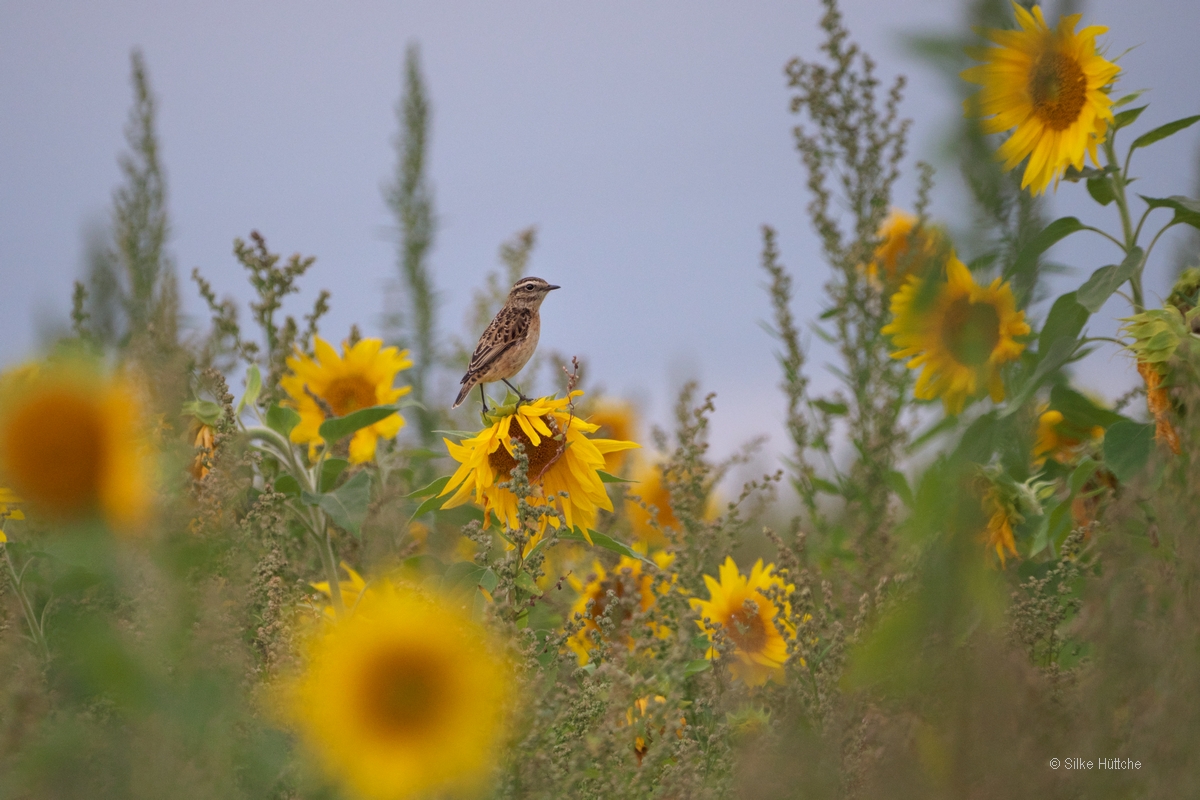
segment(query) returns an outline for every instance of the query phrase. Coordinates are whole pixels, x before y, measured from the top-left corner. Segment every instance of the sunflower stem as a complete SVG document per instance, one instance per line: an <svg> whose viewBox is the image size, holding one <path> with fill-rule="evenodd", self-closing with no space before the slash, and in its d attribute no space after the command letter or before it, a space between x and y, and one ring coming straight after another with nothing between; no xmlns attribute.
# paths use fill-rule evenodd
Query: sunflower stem
<svg viewBox="0 0 1200 800"><path fill-rule="evenodd" d="M330 596L336 617L340 620L345 616L345 608L340 589L340 581L337 569L337 562L334 553L331 533L323 514L321 514L322 525L324 532L320 539L320 552L330 589Z"/></svg>
<svg viewBox="0 0 1200 800"><path fill-rule="evenodd" d="M25 592L21 575L17 571L9 553L6 543L0 541L0 550L3 554L10 582L21 606L30 633L30 637L37 646L44 663L49 661L49 650L42 622L34 611L32 604Z"/></svg>
<svg viewBox="0 0 1200 800"><path fill-rule="evenodd" d="M1128 158L1123 168L1113 170L1112 179L1115 201L1119 210L1124 238L1124 249L1127 254L1133 250L1137 243L1137 234L1132 223L1125 189L1127 181ZM1135 313L1144 310L1141 272L1145 262L1143 260L1143 265L1130 279ZM1109 165L1116 168L1118 163L1112 134L1107 137L1104 146L1107 160Z"/></svg>

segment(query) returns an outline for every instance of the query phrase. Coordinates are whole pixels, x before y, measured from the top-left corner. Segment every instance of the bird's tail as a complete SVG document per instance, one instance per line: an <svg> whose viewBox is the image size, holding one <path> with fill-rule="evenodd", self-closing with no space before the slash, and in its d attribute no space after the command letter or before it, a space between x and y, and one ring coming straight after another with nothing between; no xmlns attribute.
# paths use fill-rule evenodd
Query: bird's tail
<svg viewBox="0 0 1200 800"><path fill-rule="evenodd" d="M477 382L473 378L473 376L468 375L463 378L460 391L456 399L451 408L456 408L461 405L468 395L474 388Z"/></svg>

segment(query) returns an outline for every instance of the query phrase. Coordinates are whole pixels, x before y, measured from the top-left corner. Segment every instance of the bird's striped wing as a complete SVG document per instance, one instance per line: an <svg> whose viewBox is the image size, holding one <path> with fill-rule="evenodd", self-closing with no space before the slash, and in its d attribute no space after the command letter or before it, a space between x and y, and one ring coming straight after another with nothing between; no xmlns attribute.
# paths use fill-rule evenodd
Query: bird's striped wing
<svg viewBox="0 0 1200 800"><path fill-rule="evenodd" d="M527 336L533 313L530 309L519 309L503 307L483 333L473 354L463 381L484 372L500 357Z"/></svg>

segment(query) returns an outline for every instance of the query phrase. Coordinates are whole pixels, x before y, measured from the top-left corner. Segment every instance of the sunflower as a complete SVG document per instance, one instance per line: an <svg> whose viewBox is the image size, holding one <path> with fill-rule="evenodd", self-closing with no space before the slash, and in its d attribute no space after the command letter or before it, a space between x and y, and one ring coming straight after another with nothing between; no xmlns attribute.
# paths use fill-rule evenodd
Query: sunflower
<svg viewBox="0 0 1200 800"><path fill-rule="evenodd" d="M1168 388L1163 385L1163 375L1159 368L1165 368L1165 365L1140 360L1136 363L1138 371L1146 383L1147 405L1148 410L1155 420L1155 440L1168 445L1174 455L1179 455L1181 451L1180 439L1170 419L1171 402Z"/></svg>
<svg viewBox="0 0 1200 800"><path fill-rule="evenodd" d="M440 496L451 495L442 507L451 508L472 500L484 509L485 516L494 512L502 525L511 531L519 528L518 497L511 491L498 485L508 480L516 463L512 440L521 442L529 461L527 478L536 493L525 500L533 506L551 506L561 513L568 529L579 527L585 532L594 527L599 509L611 511L612 506L599 473L605 467L604 454L639 447L635 442L588 437L583 434L596 432L600 426L575 417L569 406L583 392L575 391L565 398L546 397L505 410L493 423L476 435L456 443L444 440L450 455L460 464L442 491ZM547 523L558 526L557 515L542 516L535 533L541 534Z"/></svg>
<svg viewBox="0 0 1200 800"><path fill-rule="evenodd" d="M898 359L911 358L907 365L910 369L924 368L915 385L914 397L927 401L940 396L948 413L960 414L967 399L988 392L995 403L1004 400L1004 386L999 367L1004 363L1016 359L1026 346L1015 338L1031 332L1022 312L1016 309L1011 287L997 278L986 288L977 285L967 267L951 253L946 266L947 276L944 282L910 276L906 284L891 299L891 310L894 320L882 329L899 349L891 355Z"/></svg>
<svg viewBox="0 0 1200 800"><path fill-rule="evenodd" d="M790 594L795 588L774 571L774 564L763 565L761 558L756 562L748 578L740 573L731 556L719 568L719 582L707 574L703 577L710 594L708 602L694 597L689 602L700 615L697 624L713 642L718 629L733 647L730 671L734 678L742 680L748 686L760 686L770 679L783 683L783 666L788 657L787 642L795 637L795 630L788 618L791 609L785 600L782 608L767 596L768 592ZM710 647L707 654L708 659L717 659L720 654L716 647Z"/></svg>
<svg viewBox="0 0 1200 800"><path fill-rule="evenodd" d="M670 589L672 580L664 578L655 583L655 575L643 570L643 561L623 555L611 574L597 560L585 582L570 574L566 577L579 596L571 609L571 617L580 616L584 626L567 641L568 646L577 656L581 667L590 661L590 651L596 646L595 633L600 630L594 620L604 615L610 601L609 592L619 601L632 595L640 612L645 613L655 605L657 597ZM654 560L661 570L667 568L673 560L673 556L661 552L656 554ZM612 620L619 628L628 622L633 614L629 609L622 609L618 617ZM669 631L650 621L647 626L658 636L668 635ZM633 635L626 635L628 647L633 648L635 643Z"/></svg>
<svg viewBox="0 0 1200 800"><path fill-rule="evenodd" d="M1002 567L1006 565L1006 551L1014 557L1018 556L1015 544L1013 528L1013 515L1011 505L1005 502L1001 494L996 488L992 488L985 494L983 503L986 512L990 514L984 534L986 546L995 550Z"/></svg>
<svg viewBox="0 0 1200 800"><path fill-rule="evenodd" d="M1016 129L996 153L1008 171L1029 156L1021 185L1038 195L1044 192L1052 180L1057 182L1069 165L1082 170L1086 152L1099 167L1096 149L1105 140L1108 123L1114 118L1106 88L1118 74L1119 68L1096 53L1095 38L1108 28L1093 25L1075 33L1081 14L1061 17L1057 30L1049 29L1038 5L1029 11L1013 3L1020 30L987 30L984 35L997 46L971 50L971 55L984 63L966 70L960 75L967 81L982 85L982 89L965 103L966 113L987 117L980 122L986 134Z"/></svg>
<svg viewBox="0 0 1200 800"><path fill-rule="evenodd" d="M0 395L0 478L40 516L53 521L68 523L102 519L114 530L132 531L143 523L150 508L150 453L142 428L141 404L131 386L120 378L105 378L85 365L59 364L43 368L24 368L6 377Z"/></svg>
<svg viewBox="0 0 1200 800"><path fill-rule="evenodd" d="M19 520L24 519L24 514L20 509L13 507L21 502L20 498L11 489L0 487L0 544L7 542L7 537L3 530L3 523L9 519L15 519Z"/></svg>
<svg viewBox="0 0 1200 800"><path fill-rule="evenodd" d="M1104 428L1097 426L1087 429L1068 422L1060 411L1052 409L1044 409L1039 416L1033 453L1035 466L1041 467L1048 457L1063 464L1072 462L1078 455L1082 447L1091 440L1098 439L1104 435Z"/></svg>
<svg viewBox="0 0 1200 800"><path fill-rule="evenodd" d="M343 342L343 356L339 356L333 347L319 337L314 337L314 359L299 351L285 362L292 372L281 379L280 385L290 397L284 403L299 411L300 421L292 430L290 439L297 444L308 443L310 459L315 457L317 448L324 443L319 434L320 425L329 417L340 417L360 409L393 403L410 391L411 387L393 388L397 373L413 365L406 350L401 352L394 347L383 348L381 339L363 339L351 346ZM374 458L378 438L394 438L404 424L403 416L397 413L354 433L349 445L349 460L353 463L363 463Z"/></svg>
<svg viewBox="0 0 1200 800"><path fill-rule="evenodd" d="M667 547L667 539L664 533L665 529L681 530L681 524L673 510L671 494L663 479L663 468L661 464L642 464L634 472L635 484L629 487L626 502L626 509L635 539L653 548ZM718 510L714 497L710 494L707 500L703 517L704 521L711 521L717 516ZM656 510L652 516L648 507L652 507Z"/></svg>
<svg viewBox="0 0 1200 800"><path fill-rule="evenodd" d="M209 474L214 452L214 428L200 421L195 427L196 434L193 438L193 448L197 451L189 471L193 478L198 481L202 480Z"/></svg>
<svg viewBox="0 0 1200 800"><path fill-rule="evenodd" d="M587 421L598 426L599 432L606 438L631 441L635 439L638 423L636 411L630 403L605 398L597 402L591 413L587 415ZM605 470L611 474L619 474L626 464L629 454L626 450L605 453Z"/></svg>
<svg viewBox="0 0 1200 800"><path fill-rule="evenodd" d="M909 274L921 275L929 261L936 256L938 250L943 246L944 236L935 228L919 224L918 217L893 208L876 233L881 244L876 248L873 260L865 268L872 281L887 288L899 286Z"/></svg>
<svg viewBox="0 0 1200 800"><path fill-rule="evenodd" d="M635 736L634 751L640 768L652 740L652 720L646 720L648 712L652 718L656 716L651 701L657 705L666 705L667 701L666 697L661 695L647 696L636 699L633 706L626 710L625 721L626 726L635 728L641 734ZM687 724L685 716L680 715L678 719L679 726L675 732L678 739L682 739L684 728ZM662 724L657 731L659 735L665 734L666 725Z"/></svg>
<svg viewBox="0 0 1200 800"><path fill-rule="evenodd" d="M513 678L508 664L499 656L482 628L466 617L413 592L387 584L363 596L354 612L336 624L328 625L310 639L305 667L283 687L281 712L329 774L347 785L358 796L382 800L477 789L489 773L494 749L501 734L504 708Z"/></svg>

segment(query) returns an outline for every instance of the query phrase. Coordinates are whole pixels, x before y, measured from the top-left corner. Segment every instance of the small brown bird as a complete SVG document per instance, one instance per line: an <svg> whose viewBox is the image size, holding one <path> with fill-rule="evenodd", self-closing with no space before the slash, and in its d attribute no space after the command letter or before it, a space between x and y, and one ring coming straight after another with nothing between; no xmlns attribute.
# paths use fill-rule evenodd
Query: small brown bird
<svg viewBox="0 0 1200 800"><path fill-rule="evenodd" d="M479 385L484 412L488 408L482 384L501 381L517 392L508 380L520 371L530 359L537 347L540 331L539 308L548 293L560 287L537 277L526 277L516 282L510 291L505 303L482 334L461 382L461 389L452 408L459 407L475 385ZM529 400L518 391L521 401Z"/></svg>

